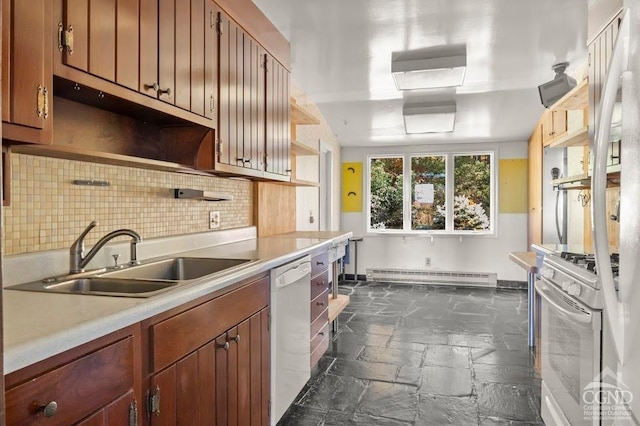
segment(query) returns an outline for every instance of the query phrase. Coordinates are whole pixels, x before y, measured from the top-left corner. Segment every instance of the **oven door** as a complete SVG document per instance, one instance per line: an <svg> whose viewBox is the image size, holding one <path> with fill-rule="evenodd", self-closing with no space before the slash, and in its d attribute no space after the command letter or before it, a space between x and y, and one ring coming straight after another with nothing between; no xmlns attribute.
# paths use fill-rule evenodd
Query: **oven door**
<svg viewBox="0 0 640 426"><path fill-rule="evenodd" d="M543 278L535 284L541 301L541 326L542 380L543 384L541 413L546 424L590 425L599 424L599 406L595 407L597 411L593 413L593 407L583 401L583 392L593 390L593 383L599 375L601 367L601 311L591 309L565 293L547 279Z"/></svg>

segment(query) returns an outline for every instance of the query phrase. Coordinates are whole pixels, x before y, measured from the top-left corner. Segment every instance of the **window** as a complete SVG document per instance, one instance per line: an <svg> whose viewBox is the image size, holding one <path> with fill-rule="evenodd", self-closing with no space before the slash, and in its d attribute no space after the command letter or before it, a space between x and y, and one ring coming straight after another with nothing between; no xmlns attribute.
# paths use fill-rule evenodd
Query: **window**
<svg viewBox="0 0 640 426"><path fill-rule="evenodd" d="M385 156L369 157L368 228L369 232L404 232L469 233L493 234L493 208L494 191L493 168L493 153L455 153ZM410 175L410 179L403 178Z"/></svg>

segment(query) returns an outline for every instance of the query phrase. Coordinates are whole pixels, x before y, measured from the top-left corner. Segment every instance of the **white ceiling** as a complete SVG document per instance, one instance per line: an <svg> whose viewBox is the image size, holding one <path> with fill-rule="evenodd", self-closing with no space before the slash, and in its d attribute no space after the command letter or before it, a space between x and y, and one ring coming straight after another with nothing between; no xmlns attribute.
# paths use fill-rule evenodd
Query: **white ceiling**
<svg viewBox="0 0 640 426"><path fill-rule="evenodd" d="M342 146L376 146L405 144L505 141L522 141L527 139L543 110L536 86L553 78L552 64L562 61L570 61L569 73L586 58L587 0L253 0L291 42L292 64L292 80L316 102ZM459 43L467 44L467 69L464 84L456 88L401 92L397 91L390 73L392 52ZM419 103L453 98L457 101L457 114L454 133L405 135L401 111L403 103Z"/></svg>

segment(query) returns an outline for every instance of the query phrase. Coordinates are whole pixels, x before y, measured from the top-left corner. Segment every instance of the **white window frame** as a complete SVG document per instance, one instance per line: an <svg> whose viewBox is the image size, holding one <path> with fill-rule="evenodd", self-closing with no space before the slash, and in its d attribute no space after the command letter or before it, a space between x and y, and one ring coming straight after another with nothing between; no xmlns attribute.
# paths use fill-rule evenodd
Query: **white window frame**
<svg viewBox="0 0 640 426"><path fill-rule="evenodd" d="M457 150L449 152L418 152L391 154L373 154L367 156L367 168L366 183L367 187L366 198L366 230L368 234L393 235L415 235L466 236L497 236L497 196L496 177L498 172L496 164L496 151L492 150L473 151ZM454 198L454 157L459 156L476 156L479 155L489 155L491 171L490 178L490 189L491 211L489 215L490 223L490 230L454 230L454 218L453 214ZM445 230L411 230L411 158L424 156L445 156L445 162L445 189L446 223ZM403 229L377 229L371 228L371 160L383 158L403 158Z"/></svg>

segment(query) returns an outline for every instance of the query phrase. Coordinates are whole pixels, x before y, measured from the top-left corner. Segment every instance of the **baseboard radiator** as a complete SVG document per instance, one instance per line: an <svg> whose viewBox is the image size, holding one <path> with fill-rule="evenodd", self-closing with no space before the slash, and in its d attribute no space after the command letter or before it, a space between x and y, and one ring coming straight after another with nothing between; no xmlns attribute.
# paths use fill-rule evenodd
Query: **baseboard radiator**
<svg viewBox="0 0 640 426"><path fill-rule="evenodd" d="M445 271L438 271L424 270L367 268L366 273L368 281L390 282L403 283L417 283L432 284L455 285L489 287L496 287L497 283L497 273L479 273L467 272Z"/></svg>

